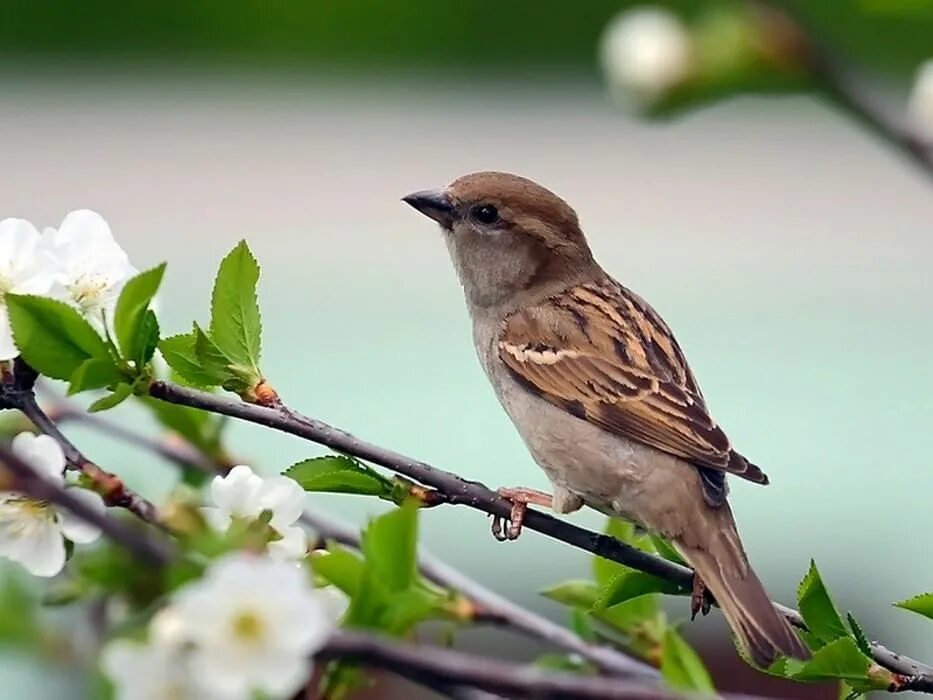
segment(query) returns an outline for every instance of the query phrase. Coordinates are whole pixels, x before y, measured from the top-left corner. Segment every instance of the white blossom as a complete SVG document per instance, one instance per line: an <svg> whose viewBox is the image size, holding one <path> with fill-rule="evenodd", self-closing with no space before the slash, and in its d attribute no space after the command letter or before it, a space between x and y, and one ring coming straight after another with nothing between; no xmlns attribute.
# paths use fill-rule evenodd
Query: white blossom
<svg viewBox="0 0 933 700"><path fill-rule="evenodd" d="M211 525L221 531L226 531L233 518L256 519L265 511L271 512L270 526L281 538L268 543L269 556L282 560L294 560L304 558L307 548L307 535L304 529L296 524L301 515L306 493L294 480L281 476L262 478L246 465L237 465L225 476L218 476L213 479L210 489L214 507L205 508L203 512Z"/></svg>
<svg viewBox="0 0 933 700"><path fill-rule="evenodd" d="M78 210L70 213L65 217L58 229L47 228L42 237L44 246L55 261L58 268L55 293L78 308L100 332L104 329L104 318L111 322L115 305L123 286L127 280L137 274L137 270L130 264L126 253L114 239L108 224L99 214L89 210Z"/></svg>
<svg viewBox="0 0 933 700"><path fill-rule="evenodd" d="M58 574L66 563L64 537L76 543L90 543L101 535L98 529L86 523L66 510L15 491L1 491L0 496L0 555L19 563L36 576L49 577ZM58 485L64 486L65 459L59 443L49 436L22 432L12 440L13 453L30 465L39 477ZM105 508L104 503L98 494L78 487L66 486L66 492L103 514Z"/></svg>
<svg viewBox="0 0 933 700"><path fill-rule="evenodd" d="M55 278L54 262L40 245L40 235L31 223L22 219L9 218L0 221L0 361L12 359L18 356L19 352L14 343L5 297L6 293L46 295L50 290Z"/></svg>
<svg viewBox="0 0 933 700"><path fill-rule="evenodd" d="M115 700L203 700L206 696L202 689L195 683L187 669L185 655L182 648L152 642L141 642L118 639L107 644L102 651L100 662L101 669L114 685Z"/></svg>
<svg viewBox="0 0 933 700"><path fill-rule="evenodd" d="M923 137L933 142L933 59L928 59L918 69L908 105L908 115L911 123Z"/></svg>
<svg viewBox="0 0 933 700"><path fill-rule="evenodd" d="M324 645L334 624L312 585L308 574L303 568L269 558L241 552L228 555L214 562L203 578L181 589L176 595L173 608L182 627L180 632L190 645L188 661L192 673L210 693L225 700L245 700L258 690L275 698L288 698L308 680L311 670L311 655Z"/></svg>
<svg viewBox="0 0 933 700"><path fill-rule="evenodd" d="M686 77L690 66L691 44L689 33L678 17L666 9L646 6L625 11L612 20L604 32L600 46L601 63L610 87L624 97L632 93L640 101L651 102L661 97Z"/></svg>

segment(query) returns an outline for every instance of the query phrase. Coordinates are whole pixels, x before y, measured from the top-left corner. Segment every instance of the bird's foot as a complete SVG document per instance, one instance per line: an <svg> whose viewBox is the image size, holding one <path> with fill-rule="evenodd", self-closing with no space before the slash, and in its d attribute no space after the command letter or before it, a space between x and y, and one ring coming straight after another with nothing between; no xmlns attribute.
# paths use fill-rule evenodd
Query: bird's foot
<svg viewBox="0 0 933 700"><path fill-rule="evenodd" d="M493 536L499 541L514 540L518 538L522 531L522 527L528 504L538 505L549 508L553 507L553 497L549 494L534 489L519 487L497 489L498 495L511 501L512 507L508 518L507 529L503 534L503 518L493 514L491 528Z"/></svg>
<svg viewBox="0 0 933 700"><path fill-rule="evenodd" d="M694 620L698 613L702 613L704 616L708 614L711 608L713 602L713 598L705 584L699 575L694 572L693 581L693 586L691 596L691 620Z"/></svg>

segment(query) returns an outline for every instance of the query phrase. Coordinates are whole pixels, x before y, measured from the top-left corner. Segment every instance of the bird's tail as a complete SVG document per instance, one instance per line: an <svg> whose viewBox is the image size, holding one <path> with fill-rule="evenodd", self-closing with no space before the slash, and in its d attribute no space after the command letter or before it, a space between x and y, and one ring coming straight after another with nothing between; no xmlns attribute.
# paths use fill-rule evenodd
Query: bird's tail
<svg viewBox="0 0 933 700"><path fill-rule="evenodd" d="M749 565L727 504L720 511L724 517L718 518L720 527L710 530L710 536L700 546L674 540L676 548L701 578L718 603L730 627L751 659L761 667L767 667L780 655L806 660L810 658L810 653L786 620L775 609L757 576Z"/></svg>

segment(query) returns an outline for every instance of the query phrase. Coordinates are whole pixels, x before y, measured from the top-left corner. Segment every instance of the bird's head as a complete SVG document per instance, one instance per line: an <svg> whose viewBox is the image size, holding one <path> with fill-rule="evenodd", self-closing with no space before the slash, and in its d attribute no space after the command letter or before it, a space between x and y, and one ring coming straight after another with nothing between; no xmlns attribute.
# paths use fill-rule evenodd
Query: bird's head
<svg viewBox="0 0 933 700"><path fill-rule="evenodd" d="M510 305L513 300L548 291L557 291L565 280L568 284L578 281L596 266L573 209L554 193L526 178L501 172L478 172L463 176L444 188L416 192L403 198L405 202L440 224L469 302L474 306L483 307Z"/></svg>

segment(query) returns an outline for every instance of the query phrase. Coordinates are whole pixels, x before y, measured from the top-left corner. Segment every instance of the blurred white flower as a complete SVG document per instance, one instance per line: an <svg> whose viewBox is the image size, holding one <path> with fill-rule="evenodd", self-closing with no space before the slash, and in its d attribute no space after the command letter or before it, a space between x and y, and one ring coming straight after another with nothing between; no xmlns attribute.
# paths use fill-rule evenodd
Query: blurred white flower
<svg viewBox="0 0 933 700"><path fill-rule="evenodd" d="M348 610L350 602L350 598L341 590L333 585L327 585L316 589L319 598L328 616L334 624L338 624Z"/></svg>
<svg viewBox="0 0 933 700"><path fill-rule="evenodd" d="M66 510L49 503L33 499L17 492L3 490L0 494L0 555L19 563L36 576L48 577L56 575L64 566L66 557L63 537L77 543L91 543L100 536L99 530L76 517ZM14 453L33 468L40 477L56 484L64 485L65 458L58 442L49 436L22 432L14 438L11 445ZM66 489L70 495L103 514L105 506L99 494L69 485Z"/></svg>
<svg viewBox="0 0 933 700"><path fill-rule="evenodd" d="M662 8L645 6L627 10L612 20L605 30L600 43L600 54L603 70L611 89L624 97L633 95L637 100L650 103L661 97L687 75L690 66L691 40L686 28L676 15Z"/></svg>
<svg viewBox="0 0 933 700"><path fill-rule="evenodd" d="M55 278L54 263L40 245L40 235L31 223L21 219L10 218L0 221L0 361L13 359L20 353L14 344L5 297L6 292L43 295L49 293Z"/></svg>
<svg viewBox="0 0 933 700"><path fill-rule="evenodd" d="M908 105L908 116L912 124L924 138L933 142L933 59L928 59L918 69Z"/></svg>
<svg viewBox="0 0 933 700"><path fill-rule="evenodd" d="M218 476L213 479L210 489L214 507L207 507L202 511L212 527L225 532L233 518L256 519L265 511L271 512L270 526L282 538L268 543L269 555L278 560L294 560L304 558L307 548L307 534L302 527L295 525L301 515L306 493L295 481L283 476L264 478L258 475L248 466L238 464L225 476Z"/></svg>
<svg viewBox="0 0 933 700"><path fill-rule="evenodd" d="M115 700L203 700L208 696L193 682L186 666L184 651L180 648L151 641L147 643L118 639L107 644L101 652L100 668L113 684Z"/></svg>
<svg viewBox="0 0 933 700"><path fill-rule="evenodd" d="M208 691L225 700L245 700L258 690L275 698L292 696L307 680L312 670L311 655L324 645L334 625L312 585L307 571L288 563L246 553L233 553L215 561L202 579L186 586L177 593L173 607L182 626L182 633L192 646L188 659L192 673Z"/></svg>
<svg viewBox="0 0 933 700"><path fill-rule="evenodd" d="M138 272L129 262L126 254L114 239L108 224L99 214L89 210L77 210L68 214L58 229L47 228L42 237L43 245L55 261L58 267L56 295L61 296L78 308L98 330L103 331L105 316L111 324L115 304L125 282Z"/></svg>

